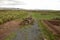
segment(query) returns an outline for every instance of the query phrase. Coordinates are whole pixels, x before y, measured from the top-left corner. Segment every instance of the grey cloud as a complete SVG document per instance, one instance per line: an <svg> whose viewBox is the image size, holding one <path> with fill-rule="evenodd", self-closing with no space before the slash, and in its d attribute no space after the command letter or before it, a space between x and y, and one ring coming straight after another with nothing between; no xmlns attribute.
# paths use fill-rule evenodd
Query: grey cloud
<svg viewBox="0 0 60 40"><path fill-rule="evenodd" d="M6 1L2 0L0 1L0 5L24 5L25 3L20 1L10 0L4 0Z"/></svg>

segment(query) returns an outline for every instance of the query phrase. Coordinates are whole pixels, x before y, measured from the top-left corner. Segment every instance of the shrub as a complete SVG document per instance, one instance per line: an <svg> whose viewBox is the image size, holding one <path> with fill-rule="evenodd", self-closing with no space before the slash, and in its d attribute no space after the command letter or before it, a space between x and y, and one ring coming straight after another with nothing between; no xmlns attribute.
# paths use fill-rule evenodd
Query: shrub
<svg viewBox="0 0 60 40"><path fill-rule="evenodd" d="M2 18L1 20L0 18L0 24L4 23L3 22Z"/></svg>

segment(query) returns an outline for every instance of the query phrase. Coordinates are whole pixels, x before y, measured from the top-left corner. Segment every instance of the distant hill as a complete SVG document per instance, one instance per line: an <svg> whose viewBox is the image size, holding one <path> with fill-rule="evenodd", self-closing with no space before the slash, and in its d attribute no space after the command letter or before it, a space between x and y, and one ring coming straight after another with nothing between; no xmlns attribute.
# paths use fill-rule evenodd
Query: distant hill
<svg viewBox="0 0 60 40"><path fill-rule="evenodd" d="M36 10L32 9L28 9L16 8L1 8L0 6L0 10L22 10L27 11L38 12L55 12L53 11L57 12L55 11L60 12L60 10L46 10L34 9Z"/></svg>

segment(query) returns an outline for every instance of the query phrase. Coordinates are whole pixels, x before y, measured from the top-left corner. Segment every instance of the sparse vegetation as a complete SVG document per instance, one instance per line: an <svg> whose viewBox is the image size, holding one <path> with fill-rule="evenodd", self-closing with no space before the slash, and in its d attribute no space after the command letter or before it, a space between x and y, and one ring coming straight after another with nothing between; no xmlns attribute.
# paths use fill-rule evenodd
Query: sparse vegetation
<svg viewBox="0 0 60 40"><path fill-rule="evenodd" d="M26 23L26 22L29 23L30 21L29 21L30 19L28 18L28 19L25 19L25 18L27 18L27 16L30 16L29 14L31 13L32 17L36 19L38 23L40 28L43 35L47 40L58 40L56 38L59 38L57 36L54 36L54 34L50 30L46 28L46 26L44 26L44 24L40 20L51 20L52 19L52 20L54 19L54 20L59 19L60 20L60 11L32 11L30 12L30 11L23 11L23 10L21 11L21 10L2 10L0 11L0 25L6 22L8 22L12 20L15 20L15 19L24 19L24 20L28 20L23 22L22 24L24 24L24 22ZM6 40L10 40L11 39L11 37L14 37L15 34L14 33L9 36L9 37L6 38ZM54 18L55 18L55 19ZM31 22L32 23L32 22ZM60 35L59 36L60 36Z"/></svg>
<svg viewBox="0 0 60 40"><path fill-rule="evenodd" d="M0 11L0 24L10 21L16 19L21 19L27 16L29 14L27 12L23 11L15 11L9 10L11 11L6 10L8 11L2 10L4 11Z"/></svg>

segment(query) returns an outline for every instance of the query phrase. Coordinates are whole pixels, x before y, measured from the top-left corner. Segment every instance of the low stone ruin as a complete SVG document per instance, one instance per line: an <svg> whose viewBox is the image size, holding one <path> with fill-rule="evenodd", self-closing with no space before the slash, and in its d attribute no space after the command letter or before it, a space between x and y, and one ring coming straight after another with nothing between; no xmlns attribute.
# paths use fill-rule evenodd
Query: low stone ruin
<svg viewBox="0 0 60 40"><path fill-rule="evenodd" d="M24 19L23 20L20 24L21 25L26 25L31 24L31 26L34 22L34 19L32 17L28 17Z"/></svg>

